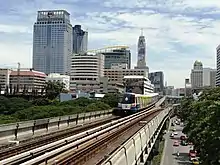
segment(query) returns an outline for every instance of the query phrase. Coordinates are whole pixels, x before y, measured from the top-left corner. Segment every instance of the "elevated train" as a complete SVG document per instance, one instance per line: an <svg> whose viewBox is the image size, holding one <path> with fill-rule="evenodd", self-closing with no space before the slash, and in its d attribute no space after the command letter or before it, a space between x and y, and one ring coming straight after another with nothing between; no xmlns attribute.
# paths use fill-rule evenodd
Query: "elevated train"
<svg viewBox="0 0 220 165"><path fill-rule="evenodd" d="M149 105L157 101L158 101L159 97L160 97L158 93L149 93L146 95L131 93L125 93L122 98L120 102L118 103L118 107L114 109L113 113L115 114L113 115L123 116L128 115L139 112L141 110L145 108Z"/></svg>

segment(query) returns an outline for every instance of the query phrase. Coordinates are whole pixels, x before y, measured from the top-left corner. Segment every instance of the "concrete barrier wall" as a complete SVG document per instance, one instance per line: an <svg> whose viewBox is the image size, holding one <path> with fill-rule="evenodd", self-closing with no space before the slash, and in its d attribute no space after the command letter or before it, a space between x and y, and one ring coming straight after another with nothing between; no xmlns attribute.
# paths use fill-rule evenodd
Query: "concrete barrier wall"
<svg viewBox="0 0 220 165"><path fill-rule="evenodd" d="M147 147L149 154L152 147L153 145L150 147L146 146L150 143L154 144L153 143L155 142L150 142L151 138L152 139L156 140L156 136L154 139L153 137L158 128L158 127L166 116L167 116L170 110L169 108L163 111L155 117L138 132L132 137L122 146L111 155L107 161L102 164L105 165L130 165L141 164L140 162L140 158L141 154L143 154L146 148ZM145 160L147 159L148 155L146 156L145 154Z"/></svg>
<svg viewBox="0 0 220 165"><path fill-rule="evenodd" d="M20 122L15 123L5 124L0 125L0 138L14 135L15 137L25 132L32 132L43 129L47 129L47 130L53 127L57 127L59 130L59 127L67 127L71 125L81 124L85 122L86 121L94 120L94 119L102 117L107 115L111 115L112 114L112 110L107 110L103 111L99 111L83 113L70 115L68 116L64 116L49 118L35 120Z"/></svg>

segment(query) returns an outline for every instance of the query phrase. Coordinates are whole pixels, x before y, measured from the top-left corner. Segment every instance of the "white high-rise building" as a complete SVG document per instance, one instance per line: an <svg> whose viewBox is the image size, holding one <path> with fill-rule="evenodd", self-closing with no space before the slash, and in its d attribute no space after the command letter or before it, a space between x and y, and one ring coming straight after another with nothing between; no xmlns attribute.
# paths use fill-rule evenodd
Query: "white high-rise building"
<svg viewBox="0 0 220 165"><path fill-rule="evenodd" d="M216 69L208 68L203 68L203 86L207 86L214 87L215 85L216 73Z"/></svg>
<svg viewBox="0 0 220 165"><path fill-rule="evenodd" d="M72 26L70 23L70 15L67 11L63 10L52 10L48 11L38 11L37 20L34 25L33 38L33 69L43 72L47 74L52 73L69 74L70 70L70 65L72 50Z"/></svg>
<svg viewBox="0 0 220 165"><path fill-rule="evenodd" d="M100 78L103 77L104 77L104 55L102 54L90 54L84 53L86 54L73 54L71 64L71 72L70 77L71 75L70 85L70 89L72 92L81 91L85 92L94 91L99 91L100 89Z"/></svg>
<svg viewBox="0 0 220 165"><path fill-rule="evenodd" d="M195 61L193 67L193 69L191 71L191 82L192 88L199 88L203 86L203 66L201 62L199 61Z"/></svg>

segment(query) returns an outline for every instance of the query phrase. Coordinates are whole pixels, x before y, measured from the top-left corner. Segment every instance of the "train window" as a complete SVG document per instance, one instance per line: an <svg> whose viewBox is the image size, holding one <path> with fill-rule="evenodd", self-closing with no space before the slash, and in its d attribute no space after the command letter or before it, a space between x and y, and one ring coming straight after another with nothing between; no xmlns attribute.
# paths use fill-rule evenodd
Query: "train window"
<svg viewBox="0 0 220 165"><path fill-rule="evenodd" d="M135 95L127 94L125 94L122 99L122 102L120 103L125 104L130 104L135 103Z"/></svg>

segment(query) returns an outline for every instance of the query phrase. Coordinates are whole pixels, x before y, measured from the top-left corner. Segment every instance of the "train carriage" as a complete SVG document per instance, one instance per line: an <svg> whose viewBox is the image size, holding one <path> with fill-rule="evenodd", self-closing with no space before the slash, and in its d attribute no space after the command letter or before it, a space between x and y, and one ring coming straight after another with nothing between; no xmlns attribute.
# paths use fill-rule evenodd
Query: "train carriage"
<svg viewBox="0 0 220 165"><path fill-rule="evenodd" d="M114 114L117 115L122 116L132 114L138 112L143 109L145 108L150 104L157 101L159 98L159 97L158 93L150 93L146 95L137 94L133 93L125 93L122 98L120 102L118 103L118 107L114 110Z"/></svg>

